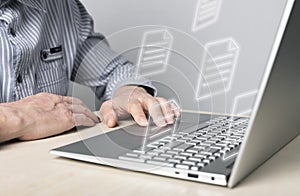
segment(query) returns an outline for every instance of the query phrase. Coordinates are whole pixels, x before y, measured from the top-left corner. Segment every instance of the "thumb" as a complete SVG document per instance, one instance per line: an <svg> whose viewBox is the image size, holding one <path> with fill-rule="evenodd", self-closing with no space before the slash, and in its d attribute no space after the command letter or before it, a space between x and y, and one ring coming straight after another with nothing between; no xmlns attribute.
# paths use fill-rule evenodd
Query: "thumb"
<svg viewBox="0 0 300 196"><path fill-rule="evenodd" d="M115 127L117 124L117 115L113 107L112 101L110 100L108 101L107 101L102 104L100 108L100 112L106 125L110 128Z"/></svg>

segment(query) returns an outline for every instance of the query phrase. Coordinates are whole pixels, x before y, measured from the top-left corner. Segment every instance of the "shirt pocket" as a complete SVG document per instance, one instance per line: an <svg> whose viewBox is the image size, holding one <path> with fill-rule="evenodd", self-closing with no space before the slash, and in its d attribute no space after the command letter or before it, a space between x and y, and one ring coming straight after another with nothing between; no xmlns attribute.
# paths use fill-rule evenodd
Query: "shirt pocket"
<svg viewBox="0 0 300 196"><path fill-rule="evenodd" d="M68 91L69 81L67 75L68 75L66 67L64 63L63 53L62 48L61 46L57 46L57 47L46 49L41 50L40 55L40 64L38 67L36 74L36 81L39 92L46 92L54 94L62 95L66 95Z"/></svg>

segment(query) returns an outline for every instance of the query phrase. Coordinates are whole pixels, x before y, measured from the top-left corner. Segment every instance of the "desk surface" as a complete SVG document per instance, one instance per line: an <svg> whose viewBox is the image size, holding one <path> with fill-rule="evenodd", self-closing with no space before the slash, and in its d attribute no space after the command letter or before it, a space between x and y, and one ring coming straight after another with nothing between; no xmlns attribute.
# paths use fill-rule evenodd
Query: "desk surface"
<svg viewBox="0 0 300 196"><path fill-rule="evenodd" d="M0 145L0 195L98 195L162 195L167 193L167 195L207 195L211 196L234 195L252 195L256 194L263 195L300 195L300 155L299 151L300 143L300 136L298 137L250 175L235 188L233 189L170 178L124 170L62 158L49 154L49 150L81 139L82 135L91 135L99 133L99 130L107 129L104 125L100 124L92 128L82 130L79 132L74 131L58 136L42 140L27 142L12 142Z"/></svg>

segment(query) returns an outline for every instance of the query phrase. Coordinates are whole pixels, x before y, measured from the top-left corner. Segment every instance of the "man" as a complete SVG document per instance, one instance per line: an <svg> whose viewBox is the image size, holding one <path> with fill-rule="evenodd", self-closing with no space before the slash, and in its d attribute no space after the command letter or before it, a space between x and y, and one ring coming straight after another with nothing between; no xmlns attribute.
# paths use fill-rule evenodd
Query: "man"
<svg viewBox="0 0 300 196"><path fill-rule="evenodd" d="M152 105L162 103L166 99L153 97L155 90L148 81L140 78L135 78L133 74L135 67L123 57L112 51L101 34L93 33L93 21L82 4L77 0L0 0L0 91L0 142L16 138L23 140L34 140L58 134L71 129L75 126L92 126L99 122L98 117L88 109L80 100L66 96L68 89L68 82L71 80L93 88L97 97L105 100L100 109L104 122L110 127L116 126L118 117L131 114L136 122L142 126L147 126L147 120L145 115L150 109ZM164 126L169 123L173 123L173 116L178 114L172 113L170 105L166 105L152 115L155 123L159 126Z"/></svg>

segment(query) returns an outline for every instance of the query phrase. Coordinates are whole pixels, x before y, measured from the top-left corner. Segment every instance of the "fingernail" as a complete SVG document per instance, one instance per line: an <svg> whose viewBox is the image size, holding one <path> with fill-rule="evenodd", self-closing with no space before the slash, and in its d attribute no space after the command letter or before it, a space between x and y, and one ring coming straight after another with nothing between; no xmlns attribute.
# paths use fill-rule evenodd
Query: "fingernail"
<svg viewBox="0 0 300 196"><path fill-rule="evenodd" d="M167 126L168 124L167 125L166 123L159 126L162 128L163 128Z"/></svg>
<svg viewBox="0 0 300 196"><path fill-rule="evenodd" d="M98 122L97 120L98 123L101 122L100 116L99 118L97 115L97 118Z"/></svg>
<svg viewBox="0 0 300 196"><path fill-rule="evenodd" d="M109 119L107 124L109 127L113 127L114 125L114 121L111 119Z"/></svg>
<svg viewBox="0 0 300 196"><path fill-rule="evenodd" d="M163 122L158 123L161 125L158 125L162 128L167 126L168 125L165 121Z"/></svg>
<svg viewBox="0 0 300 196"><path fill-rule="evenodd" d="M143 126L147 126L148 125L148 121L144 118L143 117L139 119L140 124Z"/></svg>
<svg viewBox="0 0 300 196"><path fill-rule="evenodd" d="M172 119L168 119L167 122L168 120L168 124L174 124L174 120Z"/></svg>

